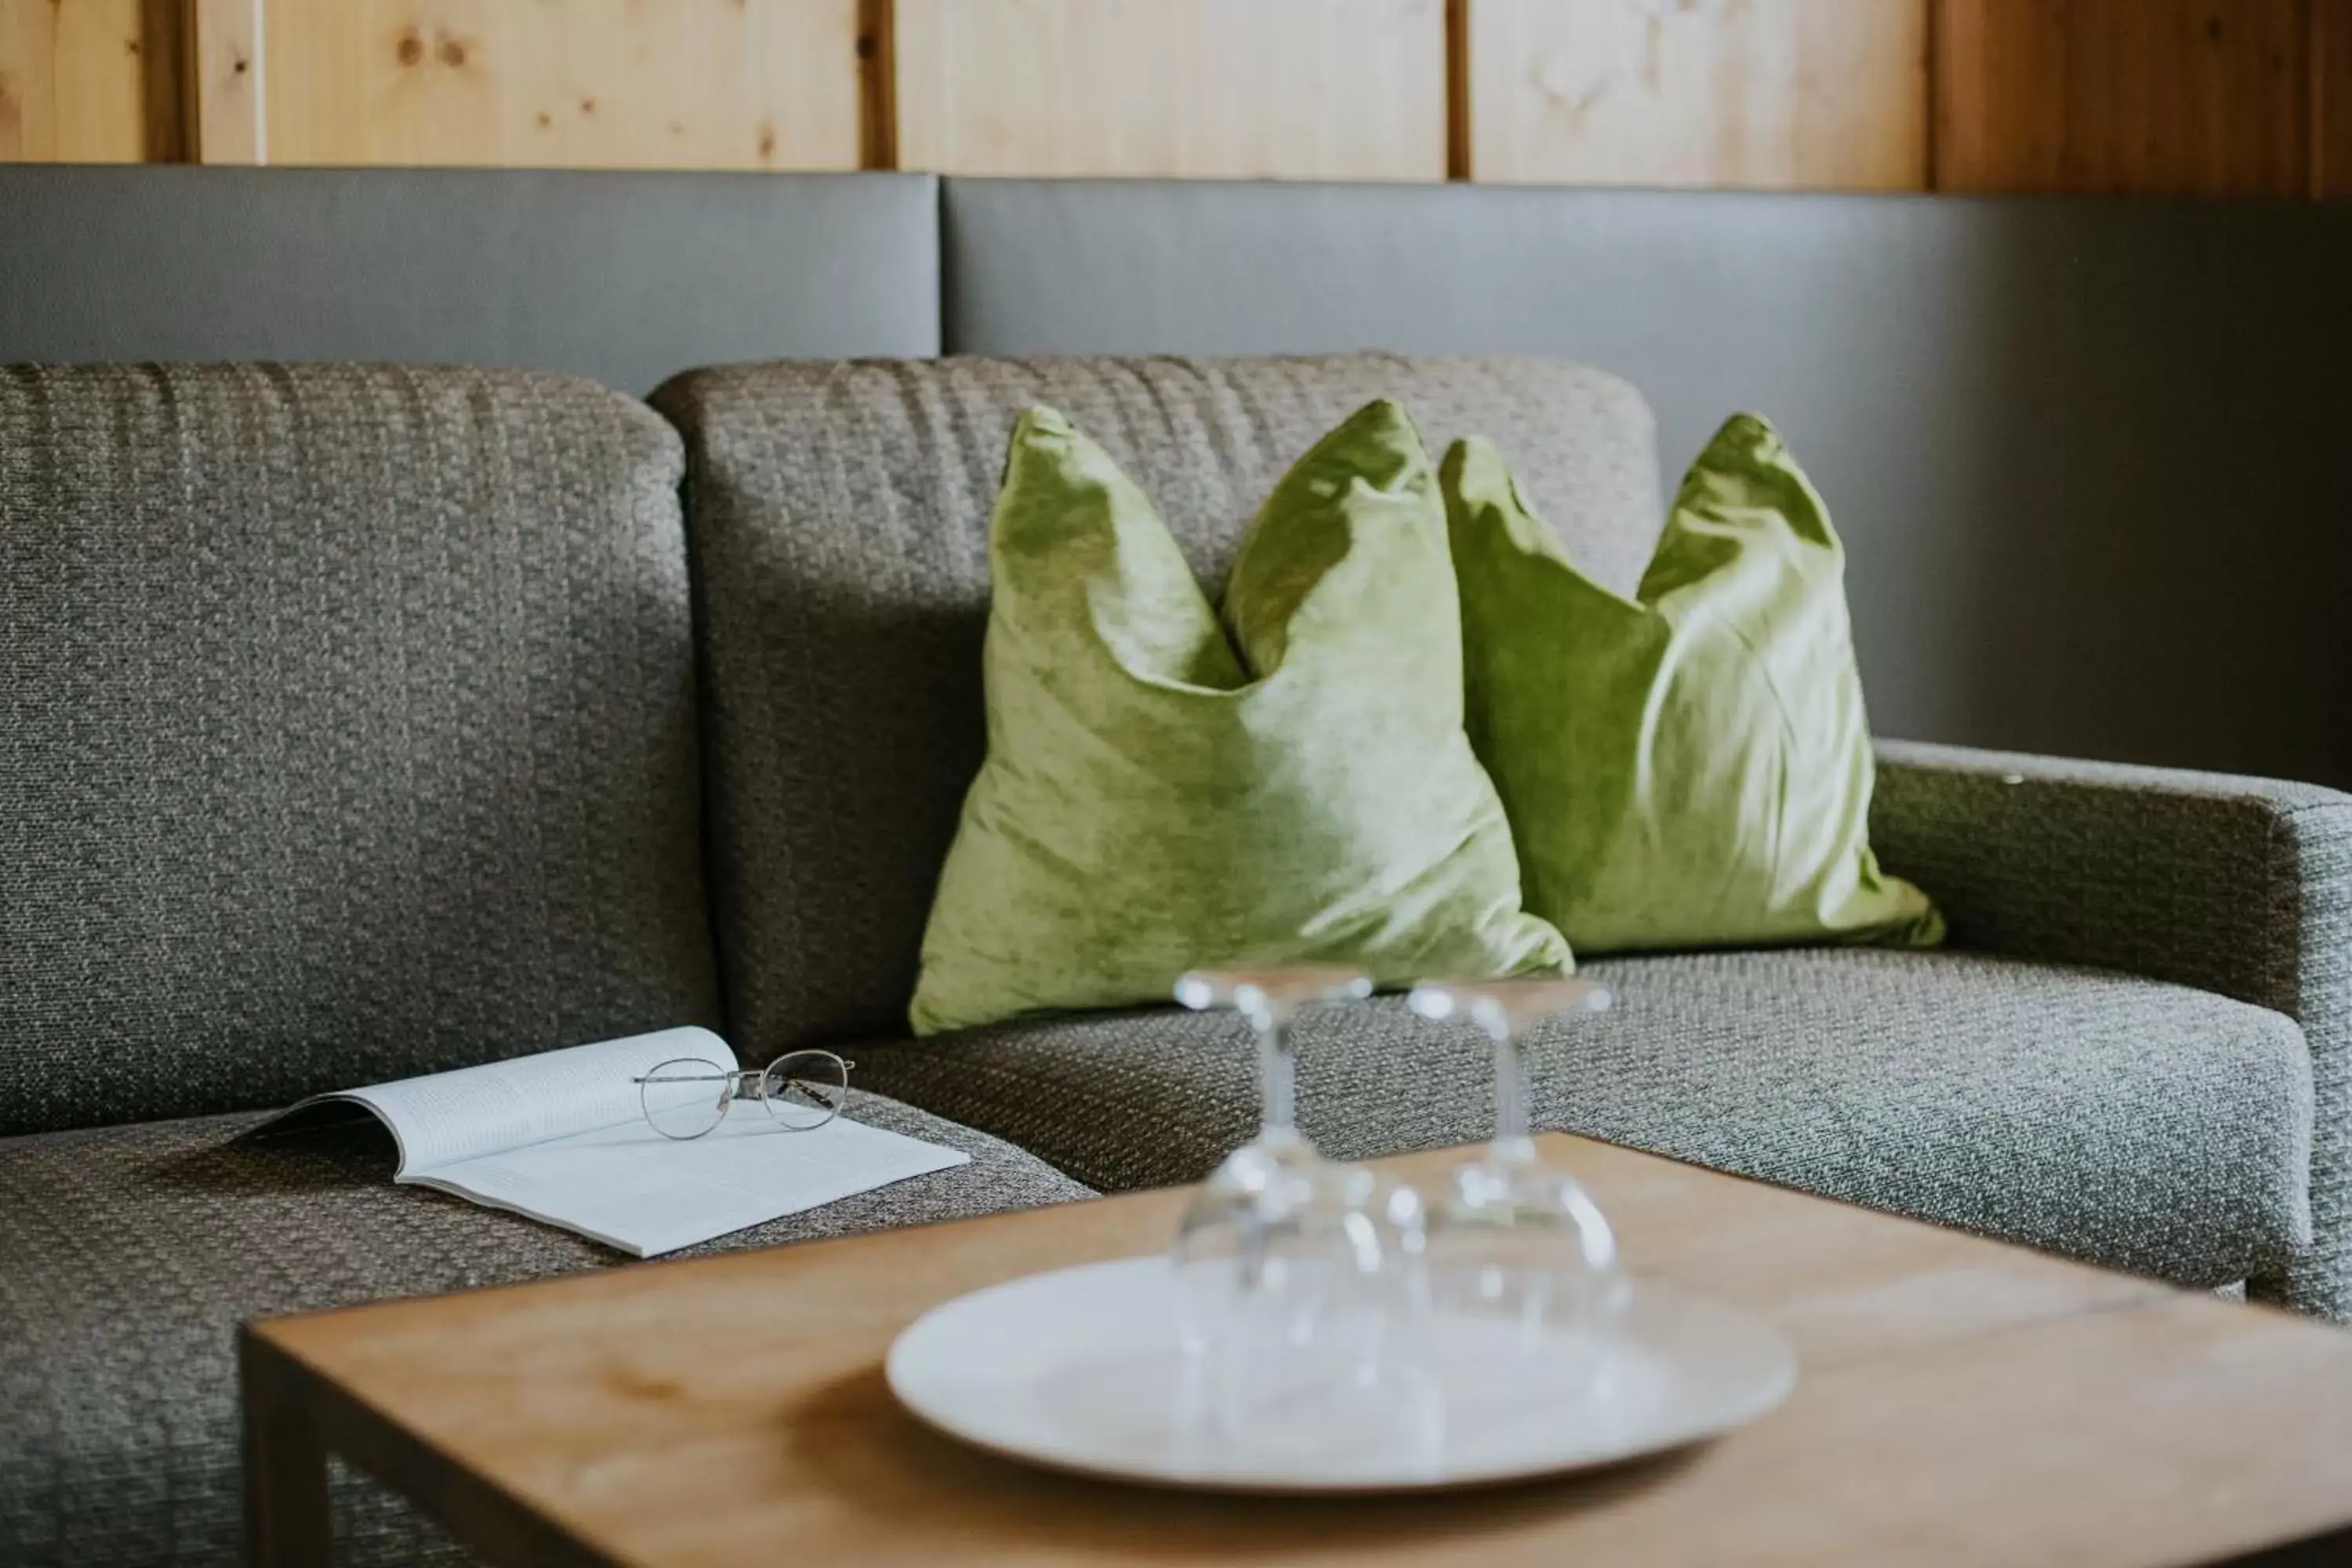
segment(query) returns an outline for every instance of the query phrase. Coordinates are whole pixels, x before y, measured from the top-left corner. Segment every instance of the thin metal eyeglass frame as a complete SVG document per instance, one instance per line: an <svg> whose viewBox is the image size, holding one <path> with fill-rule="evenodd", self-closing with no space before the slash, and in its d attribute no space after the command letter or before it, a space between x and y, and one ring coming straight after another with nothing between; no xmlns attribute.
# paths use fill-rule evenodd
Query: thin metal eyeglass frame
<svg viewBox="0 0 2352 1568"><path fill-rule="evenodd" d="M739 1100L758 1100L779 1127L791 1131L816 1131L839 1116L845 1099L848 1075L857 1064L827 1050L805 1049L783 1054L761 1069L725 1068L702 1058L676 1058L657 1064L646 1074L631 1079L640 1089L640 1110L647 1124L666 1138L684 1142L704 1137L722 1124L729 1110ZM840 1100L831 1100L814 1085L803 1089L826 1113L820 1121L803 1123L790 1122L778 1113L769 1082L783 1064L801 1058L823 1058L837 1067L839 1084L823 1086L840 1094ZM693 1132L675 1133L664 1127L646 1101L646 1088L648 1084L708 1082L725 1086L713 1104L707 1124ZM709 1069L701 1073L667 1074L664 1069L688 1064Z"/></svg>

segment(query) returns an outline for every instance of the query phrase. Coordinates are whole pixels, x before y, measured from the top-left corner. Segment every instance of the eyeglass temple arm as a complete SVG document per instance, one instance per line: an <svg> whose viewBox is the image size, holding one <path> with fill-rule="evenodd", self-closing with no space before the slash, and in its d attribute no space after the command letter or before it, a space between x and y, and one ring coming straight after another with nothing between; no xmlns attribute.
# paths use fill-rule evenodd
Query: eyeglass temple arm
<svg viewBox="0 0 2352 1568"><path fill-rule="evenodd" d="M721 1070L706 1074L682 1075L677 1074L645 1075L633 1078L631 1081L640 1085L651 1082L711 1082L727 1081L739 1084L747 1081L759 1082L762 1087L760 1092L763 1095L767 1070L737 1068ZM845 1073L855 1069L857 1065L855 1061L844 1059L841 1064Z"/></svg>

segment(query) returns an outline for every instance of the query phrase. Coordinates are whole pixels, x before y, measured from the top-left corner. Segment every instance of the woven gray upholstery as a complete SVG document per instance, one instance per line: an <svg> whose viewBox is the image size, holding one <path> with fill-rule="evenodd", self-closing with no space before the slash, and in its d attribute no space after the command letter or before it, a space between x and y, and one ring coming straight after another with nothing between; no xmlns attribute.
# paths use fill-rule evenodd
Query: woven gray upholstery
<svg viewBox="0 0 2352 1568"><path fill-rule="evenodd" d="M1282 471L1340 419L1377 395L1401 399L1433 446L1475 429L1498 440L1535 499L1595 572L1622 588L1637 580L1662 520L1648 411L1632 389L1596 372L1530 361L1414 360L1358 355L1327 359L986 361L752 365L688 373L654 395L687 436L690 533L699 597L716 912L734 1041L752 1057L811 1039L899 1030L935 880L983 747L980 653L987 597L986 531L1013 416L1028 403L1050 402L1087 427L1157 502L1204 581L1217 585L1252 514Z"/></svg>
<svg viewBox="0 0 2352 1568"><path fill-rule="evenodd" d="M272 1142L226 1142L253 1116L235 1116L0 1140L0 1563L100 1568L238 1562L242 1534L233 1331L242 1318L530 1279L625 1261L573 1235L420 1188L392 1186L389 1139L373 1128L313 1132ZM877 1096L858 1094L848 1112L863 1121L971 1151L972 1163L873 1191L710 1244L701 1251L760 1246L1053 1203L1089 1195L1079 1184L1004 1143ZM353 1479L338 1488L339 1563L391 1564L463 1559L383 1489Z"/></svg>
<svg viewBox="0 0 2352 1568"><path fill-rule="evenodd" d="M2310 1235L2305 1190L2313 1110L2308 1056L2295 1026L2275 1013L2205 993L2115 974L1975 954L1826 949L1603 960L1583 969L1619 994L1610 1014L1544 1028L1530 1047L1536 1121L1772 1181L2070 1253L2108 1265L2207 1287L2277 1269ZM1256 1097L1249 1032L1234 1017L1156 1011L1079 1016L908 1043L859 1046L860 1072L890 1092L1019 1142L1081 1179L1108 1188L1196 1179L1252 1130ZM1300 1027L1301 1126L1328 1153L1347 1159L1478 1138L1489 1128L1491 1075L1475 1032L1425 1024L1392 999L1312 1015Z"/></svg>
<svg viewBox="0 0 2352 1568"><path fill-rule="evenodd" d="M2307 1043L2316 1108L2310 1188L2313 1242L2250 1282L2252 1294L2340 1320L2352 1320L2352 797L2327 788L2228 776L1883 742L1873 822L1874 842L1887 867L1925 885L1948 914L1955 942L1971 947L2113 968L2252 1002L2296 1020Z"/></svg>
<svg viewBox="0 0 2352 1568"><path fill-rule="evenodd" d="M281 1103L303 1093L718 1016L698 852L692 658L675 435L644 407L585 382L537 374L346 366L0 369L0 1134Z"/></svg>

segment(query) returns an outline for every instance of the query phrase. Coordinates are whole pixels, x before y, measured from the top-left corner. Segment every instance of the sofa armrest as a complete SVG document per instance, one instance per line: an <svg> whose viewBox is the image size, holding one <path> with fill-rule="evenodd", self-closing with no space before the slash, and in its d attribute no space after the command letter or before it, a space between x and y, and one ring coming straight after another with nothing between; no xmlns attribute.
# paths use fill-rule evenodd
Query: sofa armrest
<svg viewBox="0 0 2352 1568"><path fill-rule="evenodd" d="M2324 787L2234 776L1881 742L1871 837L1885 868L1920 883L1944 910L1955 945L2107 968L2204 989L2277 1010L2298 1021L2312 1052L2316 1102L2312 1196L2317 1237L2286 1279L2255 1283L2266 1293L2337 1318L2352 1317L2352 796Z"/></svg>
<svg viewBox="0 0 2352 1568"><path fill-rule="evenodd" d="M2217 992L2296 1016L2352 1006L2352 796L2324 787L2227 775L1996 752L1914 742L1880 742L1871 841L1887 869L1917 881L1940 903L1956 945L2110 968Z"/></svg>

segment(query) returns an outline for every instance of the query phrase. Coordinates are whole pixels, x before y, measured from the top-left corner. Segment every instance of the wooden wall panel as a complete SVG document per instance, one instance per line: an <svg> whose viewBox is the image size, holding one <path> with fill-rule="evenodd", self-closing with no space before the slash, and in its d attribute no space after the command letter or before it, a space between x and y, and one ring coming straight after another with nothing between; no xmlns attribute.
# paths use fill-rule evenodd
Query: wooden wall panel
<svg viewBox="0 0 2352 1568"><path fill-rule="evenodd" d="M860 164L859 0L264 0L259 69L264 102L261 134L213 142L211 93L225 87L216 68L205 76L203 156L209 162L254 157L287 163L849 169ZM198 0L201 13L232 34L248 0Z"/></svg>
<svg viewBox="0 0 2352 1568"><path fill-rule="evenodd" d="M1444 0L897 0L895 26L898 162L901 167L971 174L1152 175L1442 180L1446 175L1447 115Z"/></svg>
<svg viewBox="0 0 2352 1568"><path fill-rule="evenodd" d="M1936 164L1939 187L1960 191L2124 192L2298 195L2310 185L2312 6L2337 0L1938 0Z"/></svg>
<svg viewBox="0 0 2352 1568"><path fill-rule="evenodd" d="M1477 180L1585 184L1916 190L1927 182L1927 0L1469 0L1469 166Z"/></svg>
<svg viewBox="0 0 2352 1568"><path fill-rule="evenodd" d="M916 166L953 172L1486 180L1751 187L2352 195L2352 0L0 0L0 159L810 168Z"/></svg>
<svg viewBox="0 0 2352 1568"><path fill-rule="evenodd" d="M140 0L0 0L0 161L131 162L172 154L177 146L176 108L170 89L176 71L176 9ZM159 100L151 89L151 78L161 76L165 91Z"/></svg>

